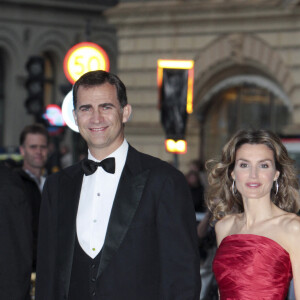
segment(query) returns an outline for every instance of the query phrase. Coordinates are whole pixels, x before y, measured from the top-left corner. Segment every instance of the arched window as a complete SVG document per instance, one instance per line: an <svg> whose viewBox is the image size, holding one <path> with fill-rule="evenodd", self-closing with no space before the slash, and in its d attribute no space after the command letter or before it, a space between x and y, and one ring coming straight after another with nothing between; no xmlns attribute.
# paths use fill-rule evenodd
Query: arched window
<svg viewBox="0 0 300 300"><path fill-rule="evenodd" d="M207 104L204 111L202 111L202 141L204 146L202 148L202 159L206 160L220 154L220 150L232 135L239 129L247 128L260 129L260 128L269 129L277 133L281 133L284 126L288 124L291 109L289 101L284 93L280 90L276 84L261 76L235 76L227 79L216 85L206 96Z"/></svg>

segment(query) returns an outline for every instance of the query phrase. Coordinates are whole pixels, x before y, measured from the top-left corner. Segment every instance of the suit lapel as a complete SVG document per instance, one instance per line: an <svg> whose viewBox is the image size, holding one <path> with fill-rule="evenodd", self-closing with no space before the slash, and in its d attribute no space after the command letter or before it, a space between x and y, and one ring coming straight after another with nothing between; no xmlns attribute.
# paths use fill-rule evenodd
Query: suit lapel
<svg viewBox="0 0 300 300"><path fill-rule="evenodd" d="M133 149L134 148L129 147L127 159L121 176L116 195L112 209L105 240L102 251L100 263L97 276L100 276L103 271L119 248L129 228L138 206L149 174L149 170L142 170L138 157L138 152Z"/></svg>
<svg viewBox="0 0 300 300"><path fill-rule="evenodd" d="M60 256L59 257L60 274L59 275L63 284L66 294L69 289L73 258L75 241L76 237L76 219L79 200L82 183L83 173L81 170L80 164L74 171L74 169L63 177L61 181L61 195L59 200L59 204L58 229L58 244Z"/></svg>

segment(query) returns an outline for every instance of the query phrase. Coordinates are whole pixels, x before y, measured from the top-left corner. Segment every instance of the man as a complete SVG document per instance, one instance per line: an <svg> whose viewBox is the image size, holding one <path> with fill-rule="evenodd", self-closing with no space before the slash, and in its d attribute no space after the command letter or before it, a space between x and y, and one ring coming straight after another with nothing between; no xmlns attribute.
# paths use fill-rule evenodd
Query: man
<svg viewBox="0 0 300 300"><path fill-rule="evenodd" d="M19 148L20 152L23 157L23 164L22 168L16 171L21 178L24 184L24 191L30 203L32 211L33 248L33 271L35 271L36 265L36 257L37 239L38 229L39 213L41 201L41 192L46 178L43 175L43 171L47 160L48 148L48 141L49 139L47 130L43 125L39 124L25 126L20 135L20 144Z"/></svg>
<svg viewBox="0 0 300 300"><path fill-rule="evenodd" d="M30 300L30 282L32 266L32 241L31 218L31 210L26 195L23 191L23 184L19 177L8 167L0 165L0 250L0 299L26 300Z"/></svg>
<svg viewBox="0 0 300 300"><path fill-rule="evenodd" d="M103 71L93 71L83 75L75 84L73 89L74 105L74 117L80 133L87 143L89 148L88 159L102 164L98 167L87 159L56 174L49 176L45 184L41 209L37 269L36 300L88 300L92 299L119 300L177 300L199 299L200 290L199 259L197 245L195 213L189 189L182 173L159 159L140 153L128 144L124 137L124 125L130 117L132 107L127 103L126 88L117 76Z"/></svg>

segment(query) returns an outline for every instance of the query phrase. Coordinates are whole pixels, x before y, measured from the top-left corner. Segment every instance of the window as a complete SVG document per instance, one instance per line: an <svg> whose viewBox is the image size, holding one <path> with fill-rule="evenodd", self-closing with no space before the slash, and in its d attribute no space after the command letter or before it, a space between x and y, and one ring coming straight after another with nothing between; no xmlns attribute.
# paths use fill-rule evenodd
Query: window
<svg viewBox="0 0 300 300"><path fill-rule="evenodd" d="M237 130L245 128L251 128L256 129L260 128L269 129L277 133L281 132L284 126L288 124L289 120L289 111L287 105L276 95L265 88L255 84L243 83L244 84L229 87L220 91L211 98L209 106L206 111L204 126L204 134L203 139L205 147L201 148L205 151L204 158L206 160L220 154L220 150L228 140Z"/></svg>

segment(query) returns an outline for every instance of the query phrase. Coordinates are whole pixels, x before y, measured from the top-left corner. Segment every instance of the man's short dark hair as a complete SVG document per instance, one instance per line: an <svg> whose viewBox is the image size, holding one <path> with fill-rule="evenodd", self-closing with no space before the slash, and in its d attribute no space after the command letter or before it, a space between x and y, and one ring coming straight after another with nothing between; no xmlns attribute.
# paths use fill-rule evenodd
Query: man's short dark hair
<svg viewBox="0 0 300 300"><path fill-rule="evenodd" d="M103 84L108 83L115 86L117 91L117 97L122 108L126 106L127 104L127 99L126 88L124 84L119 78L119 77L114 74L101 70L97 70L95 71L91 71L84 74L76 81L73 87L73 101L74 109L76 109L77 103L77 98L78 88L81 86L88 88L86 87L98 86Z"/></svg>
<svg viewBox="0 0 300 300"><path fill-rule="evenodd" d="M25 141L27 134L39 134L45 136L47 140L47 145L49 142L49 135L47 129L41 124L35 123L37 124L28 125L24 127L20 135L19 141L19 145L23 145Z"/></svg>

